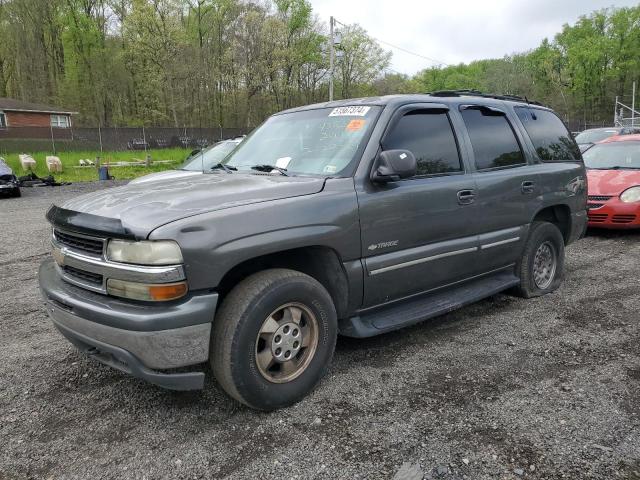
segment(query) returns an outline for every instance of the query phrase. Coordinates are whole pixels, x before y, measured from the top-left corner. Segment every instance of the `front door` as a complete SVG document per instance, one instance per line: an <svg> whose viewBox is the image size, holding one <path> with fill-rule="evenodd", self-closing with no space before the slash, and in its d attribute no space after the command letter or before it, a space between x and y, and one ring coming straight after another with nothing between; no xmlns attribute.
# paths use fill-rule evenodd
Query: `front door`
<svg viewBox="0 0 640 480"><path fill-rule="evenodd" d="M418 170L416 177L380 185L367 182L357 191L360 214L362 249L365 267L364 298L363 307L370 307L446 285L473 276L477 254L477 223L475 219L475 202L476 186L472 175L467 173L446 107L426 104L403 107L392 120L381 144L383 150L401 149L410 150L417 158Z"/></svg>

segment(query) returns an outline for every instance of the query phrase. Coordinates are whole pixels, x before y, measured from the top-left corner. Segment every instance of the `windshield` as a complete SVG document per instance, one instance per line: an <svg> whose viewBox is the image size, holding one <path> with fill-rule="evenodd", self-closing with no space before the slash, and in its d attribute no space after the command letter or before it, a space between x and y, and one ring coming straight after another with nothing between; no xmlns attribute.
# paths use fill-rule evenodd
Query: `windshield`
<svg viewBox="0 0 640 480"><path fill-rule="evenodd" d="M576 136L575 139L578 144L583 144L596 143L600 141L610 137L618 134L618 130L614 129L597 129L595 130L588 130L581 133Z"/></svg>
<svg viewBox="0 0 640 480"><path fill-rule="evenodd" d="M272 116L223 161L227 166L250 171L253 166L268 165L285 169L288 174L335 175L340 174L355 158L364 145L373 126L380 108L372 106L352 106L344 107L307 110Z"/></svg>
<svg viewBox="0 0 640 480"><path fill-rule="evenodd" d="M214 166L220 163L240 142L239 140L226 140L213 145L192 156L189 156L185 162L180 168L183 170L196 171L204 171L209 170Z"/></svg>
<svg viewBox="0 0 640 480"><path fill-rule="evenodd" d="M632 141L626 142L608 143L595 145L583 154L585 166L592 169L640 169L640 142Z"/></svg>

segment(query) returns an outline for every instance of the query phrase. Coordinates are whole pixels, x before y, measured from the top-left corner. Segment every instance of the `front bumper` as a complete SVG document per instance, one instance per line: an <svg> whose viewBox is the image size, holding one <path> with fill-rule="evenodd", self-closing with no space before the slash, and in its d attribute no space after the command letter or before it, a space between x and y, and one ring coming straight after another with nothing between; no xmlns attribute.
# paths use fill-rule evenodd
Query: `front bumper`
<svg viewBox="0 0 640 480"><path fill-rule="evenodd" d="M633 229L640 228L640 205L637 203L627 203L620 201L618 196L604 202L597 203L590 201L591 208L588 211L588 227L612 229ZM597 206L597 208L592 207Z"/></svg>
<svg viewBox="0 0 640 480"><path fill-rule="evenodd" d="M157 371L177 368L199 364L208 360L211 328L217 302L217 294L211 293L190 296L180 301L156 306L137 302L129 302L84 290L64 282L58 274L52 260L47 260L40 266L39 279L47 310L56 328L79 349L105 364L163 387L176 390L190 390L202 388L205 374L201 372L175 373L162 373Z"/></svg>

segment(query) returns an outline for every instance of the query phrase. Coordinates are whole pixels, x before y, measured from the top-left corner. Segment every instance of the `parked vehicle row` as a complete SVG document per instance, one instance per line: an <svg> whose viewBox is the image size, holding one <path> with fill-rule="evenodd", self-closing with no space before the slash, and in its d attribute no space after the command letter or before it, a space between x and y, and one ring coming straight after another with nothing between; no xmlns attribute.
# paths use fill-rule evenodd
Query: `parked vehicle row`
<svg viewBox="0 0 640 480"><path fill-rule="evenodd" d="M589 129L579 133L575 136L575 139L582 153L583 153L595 144L610 137L616 136L640 134L640 127L610 127Z"/></svg>
<svg viewBox="0 0 640 480"><path fill-rule="evenodd" d="M202 388L204 375L197 365L209 360L216 379L229 395L252 408L271 410L295 403L317 384L331 361L337 335L367 337L402 328L508 289L526 298L553 292L562 283L565 246L581 238L587 226L614 228L640 227L640 135L617 135L600 140L582 154L570 133L552 110L520 98L463 92L438 92L428 95L406 95L343 101L297 108L273 116L247 138L221 142L190 157L181 170L146 177L123 187L100 191L51 208L46 215L53 227L53 258L40 266L40 285L55 326L79 348L106 364L167 388L185 390Z"/></svg>

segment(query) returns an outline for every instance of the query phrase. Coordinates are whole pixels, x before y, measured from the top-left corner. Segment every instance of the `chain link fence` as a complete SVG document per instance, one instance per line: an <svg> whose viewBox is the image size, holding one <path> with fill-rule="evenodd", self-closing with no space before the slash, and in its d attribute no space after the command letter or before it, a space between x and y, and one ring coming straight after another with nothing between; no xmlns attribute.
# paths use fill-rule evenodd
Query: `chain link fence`
<svg viewBox="0 0 640 480"><path fill-rule="evenodd" d="M143 150L171 148L187 148L200 149L223 139L235 138L247 133L247 129L235 128L192 128L146 127L70 128L27 127L0 127L0 153L15 153L48 152L55 153L73 151L110 151Z"/></svg>

